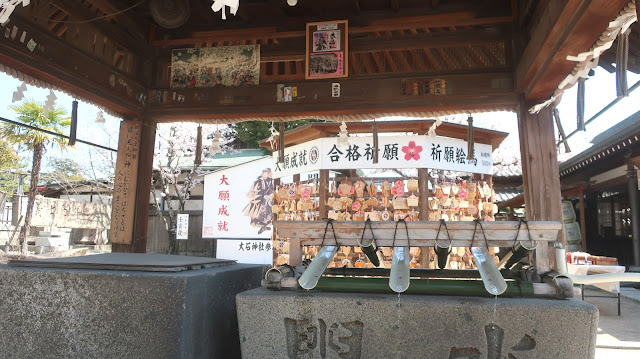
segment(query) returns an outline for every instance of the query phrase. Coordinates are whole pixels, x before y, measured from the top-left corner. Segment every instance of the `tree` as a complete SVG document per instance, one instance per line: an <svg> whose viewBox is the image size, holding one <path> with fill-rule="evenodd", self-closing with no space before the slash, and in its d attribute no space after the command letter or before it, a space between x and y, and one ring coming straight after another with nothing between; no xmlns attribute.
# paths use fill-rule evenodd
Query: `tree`
<svg viewBox="0 0 640 359"><path fill-rule="evenodd" d="M73 182L88 180L83 174L81 166L75 161L69 158L64 159L56 158L51 158L48 162L49 171L42 174L41 178L46 184L59 183L63 185L70 184Z"/></svg>
<svg viewBox="0 0 640 359"><path fill-rule="evenodd" d="M52 135L39 130L18 125L5 123L0 126L0 135L11 143L24 145L29 150L33 152L31 173L27 209L23 226L19 236L19 241L21 244L21 250L23 254L27 254L27 237L30 230L31 218L32 216L40 173L42 157L48 145L65 149L68 144L64 138ZM67 113L64 108L57 107L49 111L46 117L43 105L42 105L33 100L28 100L19 105L12 105L8 107L18 115L18 120L25 124L41 129L61 134L70 124L70 119L66 117Z"/></svg>
<svg viewBox="0 0 640 359"><path fill-rule="evenodd" d="M19 155L16 152L11 143L3 139L0 139L0 191L10 194L16 193L18 185L17 174L24 166Z"/></svg>
<svg viewBox="0 0 640 359"><path fill-rule="evenodd" d="M191 124L182 123L165 126L159 126L157 132L157 139L158 147L154 154L154 175L152 179L152 191L151 196L154 202L157 216L162 219L165 229L169 235L169 254L178 254L176 235L177 215L185 210L185 205L196 185L201 184L205 175L209 171L203 171L198 164L194 163L196 143L196 128ZM207 135L213 133L213 126L203 126L203 137L212 137ZM205 143L203 147L203 157L207 156L208 147ZM160 197L156 194L157 189L160 193Z"/></svg>
<svg viewBox="0 0 640 359"><path fill-rule="evenodd" d="M272 135L270 130L272 123L260 121L248 121L246 122L237 123L229 125L233 131L229 131L224 134L226 140L231 140L238 139L244 143L250 148L254 148L256 149L260 148L258 144L260 141L266 139ZM319 120L313 119L302 119L297 121L293 121L285 123L285 130L297 128L312 122L319 122ZM274 122L273 126L279 131L279 124Z"/></svg>

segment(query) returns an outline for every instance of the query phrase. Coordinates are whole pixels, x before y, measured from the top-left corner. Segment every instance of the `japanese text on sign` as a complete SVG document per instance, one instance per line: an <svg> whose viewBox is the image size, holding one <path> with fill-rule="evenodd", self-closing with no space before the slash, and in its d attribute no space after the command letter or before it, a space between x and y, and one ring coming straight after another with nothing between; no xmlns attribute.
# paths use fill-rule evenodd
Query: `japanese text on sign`
<svg viewBox="0 0 640 359"><path fill-rule="evenodd" d="M119 154L117 158L112 205L111 226L111 231L110 235L112 243L121 244L128 244L132 242L133 226L133 220L135 205L135 192L137 181L139 148L140 144L141 128L142 124L138 121L122 121L121 125L118 149Z"/></svg>
<svg viewBox="0 0 640 359"><path fill-rule="evenodd" d="M441 137L432 138L419 135L410 136L380 136L378 150L380 156L378 164L373 164L374 152L373 139L369 137L349 137L349 144L339 145L336 138L324 138L312 141L285 149L284 161L279 164L276 152L273 156L274 177L278 178L299 173L315 171L321 169L369 168L373 169L398 168L427 168L488 174L492 174L492 146L485 144L474 144L474 158L467 160L467 142L456 139Z"/></svg>

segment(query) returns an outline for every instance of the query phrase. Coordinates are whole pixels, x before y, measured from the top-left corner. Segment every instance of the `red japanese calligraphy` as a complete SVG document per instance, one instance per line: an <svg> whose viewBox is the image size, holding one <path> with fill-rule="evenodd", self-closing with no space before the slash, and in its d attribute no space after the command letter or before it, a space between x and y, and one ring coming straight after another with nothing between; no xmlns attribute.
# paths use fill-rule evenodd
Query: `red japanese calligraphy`
<svg viewBox="0 0 640 359"><path fill-rule="evenodd" d="M229 185L229 182L228 184L227 180L230 179L223 174L220 181L220 185L224 184L225 185Z"/></svg>

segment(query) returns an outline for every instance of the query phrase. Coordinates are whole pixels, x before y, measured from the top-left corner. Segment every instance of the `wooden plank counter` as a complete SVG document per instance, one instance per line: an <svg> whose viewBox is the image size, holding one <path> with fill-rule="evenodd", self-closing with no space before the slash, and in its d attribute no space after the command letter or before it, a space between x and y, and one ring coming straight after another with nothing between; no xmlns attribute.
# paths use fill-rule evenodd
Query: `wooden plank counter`
<svg viewBox="0 0 640 359"><path fill-rule="evenodd" d="M278 237L290 239L290 255L289 264L295 267L301 265L302 259L302 246L317 246L322 245L326 222L322 221L276 221L274 225ZM530 246L526 226L522 224L520 231L516 233L518 226L518 221L502 221L498 222L482 222L487 241L488 247L512 247L517 233L517 241L524 241L526 246ZM428 247L434 247L440 221L413 221L407 222L409 233L409 243L407 242L406 231L403 224L399 224L395 246ZM531 237L537 245L546 249L550 242L559 241L562 234L562 223L555 221L537 221L529 223ZM361 237L365 221L333 221L338 245L343 246L358 246L358 241ZM454 247L471 247L476 222L446 222ZM371 222L376 241L377 247L391 247L395 245L393 239L396 222L389 221ZM544 271L554 267L550 258L535 258L536 269ZM481 246L486 245L479 224L476 229L474 246ZM442 246L449 243L446 232L443 226L437 240ZM326 245L335 245L334 237L330 225L324 243ZM365 235L365 241L370 240L371 235L368 229Z"/></svg>

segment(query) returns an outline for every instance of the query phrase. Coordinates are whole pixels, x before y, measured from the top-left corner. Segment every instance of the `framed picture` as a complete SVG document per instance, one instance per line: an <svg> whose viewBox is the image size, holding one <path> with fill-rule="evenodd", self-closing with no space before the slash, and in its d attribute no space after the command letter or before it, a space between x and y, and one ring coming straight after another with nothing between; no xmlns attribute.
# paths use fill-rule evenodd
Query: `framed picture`
<svg viewBox="0 0 640 359"><path fill-rule="evenodd" d="M339 78L348 77L348 20L339 20L337 21L307 23L306 44L305 79Z"/></svg>

